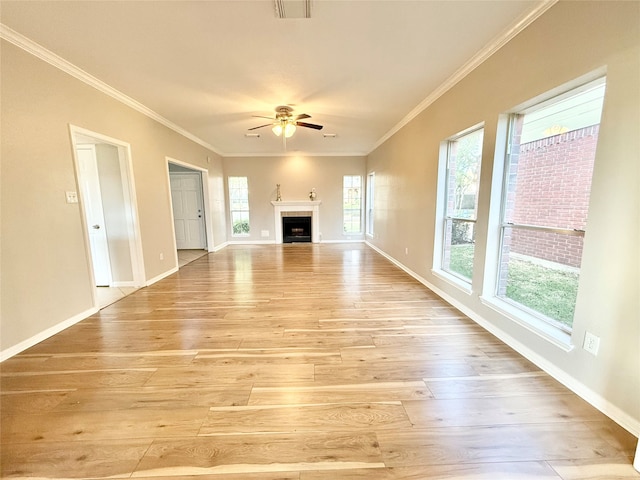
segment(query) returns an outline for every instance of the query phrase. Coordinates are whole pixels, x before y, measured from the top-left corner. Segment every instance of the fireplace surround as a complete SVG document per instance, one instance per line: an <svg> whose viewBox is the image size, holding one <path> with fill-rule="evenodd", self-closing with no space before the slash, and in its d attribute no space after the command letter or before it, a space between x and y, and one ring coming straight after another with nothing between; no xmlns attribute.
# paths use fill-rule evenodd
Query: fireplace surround
<svg viewBox="0 0 640 480"><path fill-rule="evenodd" d="M319 213L320 199L313 201L270 201L274 208L274 219L275 243L279 244L283 243L283 217L293 216L298 215L311 216L311 243L320 243L320 222Z"/></svg>

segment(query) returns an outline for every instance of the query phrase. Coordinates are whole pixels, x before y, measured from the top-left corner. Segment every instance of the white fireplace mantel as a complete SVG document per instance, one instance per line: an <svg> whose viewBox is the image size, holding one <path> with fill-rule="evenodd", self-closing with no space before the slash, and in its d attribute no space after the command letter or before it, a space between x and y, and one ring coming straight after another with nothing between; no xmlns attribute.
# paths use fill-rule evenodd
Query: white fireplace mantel
<svg viewBox="0 0 640 480"><path fill-rule="evenodd" d="M310 201L300 200L298 201L270 201L274 208L275 234L275 243L280 245L283 241L282 220L282 212L311 212L312 222L312 226L311 230L312 236L312 243L320 243L319 212L320 200Z"/></svg>

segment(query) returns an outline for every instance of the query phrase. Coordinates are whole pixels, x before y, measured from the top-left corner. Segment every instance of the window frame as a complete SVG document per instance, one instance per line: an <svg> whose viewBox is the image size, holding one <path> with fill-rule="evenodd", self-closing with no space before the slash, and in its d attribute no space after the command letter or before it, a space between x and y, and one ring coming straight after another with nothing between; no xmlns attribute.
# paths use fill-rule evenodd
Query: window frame
<svg viewBox="0 0 640 480"><path fill-rule="evenodd" d="M230 231L232 237L249 237L251 234L249 194L248 177L246 176L231 175L227 177L227 182L229 206ZM248 225L248 231L245 233L234 233L234 213L238 213L242 216L246 216L246 221ZM245 198L242 199L243 203L246 203L246 208L233 208L234 202L232 198L232 190L246 190ZM242 188L232 187L232 179L243 179L247 187Z"/></svg>
<svg viewBox="0 0 640 480"><path fill-rule="evenodd" d="M343 214L343 235L347 236L354 235L362 235L363 211L363 183L361 175L343 175L343 206L342 210ZM349 177L352 181L357 178L359 183L358 191L359 190L357 201L358 199L359 208L346 208L345 206L347 199L345 195L349 188L355 188L353 187L346 187L345 182ZM348 212L355 212L358 211L358 230L351 232L346 230L347 221L346 220Z"/></svg>
<svg viewBox="0 0 640 480"><path fill-rule="evenodd" d="M478 219L477 215L479 188L476 194L474 213L474 218L464 218L449 213L450 169L450 163L453 144L462 138L482 130L482 140L484 146L484 123L478 123L444 140L440 144L438 167L438 176L436 206L436 218L432 273L458 288L467 294L471 294L473 279L465 277L457 272L444 269L447 228L447 222L462 222L471 223L475 230ZM482 168L483 152L481 147L477 174L479 187L479 179ZM474 258L473 263L475 264L476 253L474 248ZM473 265L472 267L472 278L473 276Z"/></svg>
<svg viewBox="0 0 640 480"><path fill-rule="evenodd" d="M606 89L607 80L605 71L599 70L528 101L510 111L499 116L496 137L496 144L490 200L487 240L487 249L485 253L485 267L482 290L480 297L481 303L548 341L567 353L575 348L572 342L573 327L562 326L560 322L507 297L498 295L505 228L520 228L574 235L585 237L585 229L561 228L506 222L507 197L510 172L512 135L513 124L517 116L525 115L558 103L599 83L603 83ZM580 283L578 279L578 299L580 295ZM588 198L591 204L591 191ZM602 112L599 124L602 122Z"/></svg>
<svg viewBox="0 0 640 480"><path fill-rule="evenodd" d="M375 172L371 172L367 174L366 192L365 209L366 207L365 222L365 232L368 237L374 237L374 222L375 178Z"/></svg>

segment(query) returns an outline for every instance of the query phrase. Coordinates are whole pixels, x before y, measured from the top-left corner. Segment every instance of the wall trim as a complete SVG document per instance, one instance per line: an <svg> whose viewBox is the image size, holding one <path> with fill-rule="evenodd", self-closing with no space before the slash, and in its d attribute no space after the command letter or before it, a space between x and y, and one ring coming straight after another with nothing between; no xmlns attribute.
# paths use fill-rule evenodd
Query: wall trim
<svg viewBox="0 0 640 480"><path fill-rule="evenodd" d="M217 246L213 246L209 251L210 253L214 253L217 252L221 250L229 245L229 242L225 242Z"/></svg>
<svg viewBox="0 0 640 480"><path fill-rule="evenodd" d="M473 310L437 287L374 245L367 241L367 245L398 267L438 295L507 345L512 348L590 404L636 437L640 436L640 419L635 419L570 375L500 329Z"/></svg>
<svg viewBox="0 0 640 480"><path fill-rule="evenodd" d="M532 10L525 14L505 31L491 41L438 87L417 106L412 110L398 123L382 137L378 140L367 154L370 154L385 142L444 94L504 46L560 0L544 0Z"/></svg>
<svg viewBox="0 0 640 480"><path fill-rule="evenodd" d="M19 343L0 352L0 363L41 342L66 329L85 319L99 311L98 307L92 307L61 322L40 332L33 336Z"/></svg>
<svg viewBox="0 0 640 480"><path fill-rule="evenodd" d="M211 145L137 101L88 73L61 57L21 34L1 23L0 24L0 37L51 65L105 94L128 106L167 127L179 134L219 155L224 155Z"/></svg>
<svg viewBox="0 0 640 480"><path fill-rule="evenodd" d="M135 281L120 281L116 282L112 282L111 287L130 287L139 288Z"/></svg>
<svg viewBox="0 0 640 480"><path fill-rule="evenodd" d="M179 271L179 267L177 266L161 274L146 281L145 286L150 286L167 277Z"/></svg>
<svg viewBox="0 0 640 480"><path fill-rule="evenodd" d="M292 152L270 153L230 153L222 155L226 158L246 158L289 157L303 157L307 156L316 157L364 157L368 155L368 151L340 152L322 152L316 153L308 151L290 151Z"/></svg>
<svg viewBox="0 0 640 480"><path fill-rule="evenodd" d="M225 246L234 245L263 245L268 244L270 245L276 243L275 240L230 240L232 241L227 241Z"/></svg>
<svg viewBox="0 0 640 480"><path fill-rule="evenodd" d="M343 243L341 244L356 243L365 243L365 239L352 239L350 240L321 240L320 244L321 243L332 244L338 244Z"/></svg>

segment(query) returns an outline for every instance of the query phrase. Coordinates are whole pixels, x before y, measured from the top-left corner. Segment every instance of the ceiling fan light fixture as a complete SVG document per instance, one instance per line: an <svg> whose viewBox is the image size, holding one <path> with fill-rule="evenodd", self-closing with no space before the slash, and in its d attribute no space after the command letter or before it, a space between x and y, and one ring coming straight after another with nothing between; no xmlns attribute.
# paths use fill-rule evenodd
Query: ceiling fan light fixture
<svg viewBox="0 0 640 480"><path fill-rule="evenodd" d="M296 124L290 121L288 122L287 122L285 127L284 130L284 134L286 138L290 138L294 134L296 130Z"/></svg>
<svg viewBox="0 0 640 480"><path fill-rule="evenodd" d="M277 123L273 125L272 129L273 133L277 136L281 136L283 131L283 128L281 123Z"/></svg>

